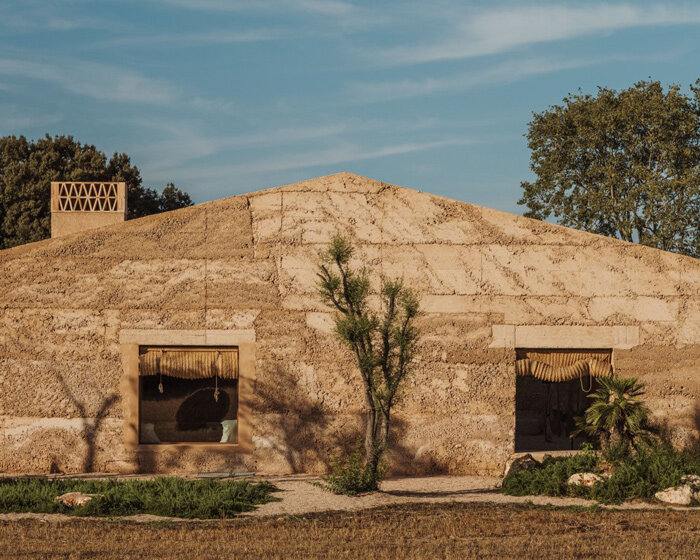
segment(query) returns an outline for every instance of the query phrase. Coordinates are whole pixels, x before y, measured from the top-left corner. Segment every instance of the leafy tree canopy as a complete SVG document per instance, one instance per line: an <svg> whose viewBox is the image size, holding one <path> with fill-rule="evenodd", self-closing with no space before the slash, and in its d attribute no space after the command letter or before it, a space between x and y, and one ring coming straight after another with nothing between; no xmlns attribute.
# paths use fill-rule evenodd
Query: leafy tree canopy
<svg viewBox="0 0 700 560"><path fill-rule="evenodd" d="M657 81L641 81L622 92L600 87L596 96L581 93L565 97L562 103L534 116L530 123L527 138L531 152L531 168L537 176L535 182L522 182L523 195L519 203L527 206L526 216L541 219L554 216L564 225L688 255L700 257L700 79L687 95L675 84L666 89Z"/></svg>
<svg viewBox="0 0 700 560"><path fill-rule="evenodd" d="M47 135L43 138L33 141L21 136L8 136L0 138L0 248L6 248L25 243L41 240L50 236L50 181L126 181L128 191L128 218L135 218L192 205L189 195L169 183L161 193L143 186L139 168L131 164L129 156L123 153L116 153L108 160L105 154L92 145L82 144L69 136L52 136Z"/></svg>

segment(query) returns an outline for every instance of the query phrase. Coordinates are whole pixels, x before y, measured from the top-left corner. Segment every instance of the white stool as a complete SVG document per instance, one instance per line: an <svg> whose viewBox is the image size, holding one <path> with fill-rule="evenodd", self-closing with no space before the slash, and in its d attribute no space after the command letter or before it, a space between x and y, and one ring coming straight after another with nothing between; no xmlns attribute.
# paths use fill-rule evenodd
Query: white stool
<svg viewBox="0 0 700 560"><path fill-rule="evenodd" d="M237 422L236 418L233 420L225 420L221 422L223 430L222 436L220 442L236 442Z"/></svg>
<svg viewBox="0 0 700 560"><path fill-rule="evenodd" d="M158 436L155 431L154 423L143 423L141 426L141 432L140 437L141 443L160 443L160 440Z"/></svg>

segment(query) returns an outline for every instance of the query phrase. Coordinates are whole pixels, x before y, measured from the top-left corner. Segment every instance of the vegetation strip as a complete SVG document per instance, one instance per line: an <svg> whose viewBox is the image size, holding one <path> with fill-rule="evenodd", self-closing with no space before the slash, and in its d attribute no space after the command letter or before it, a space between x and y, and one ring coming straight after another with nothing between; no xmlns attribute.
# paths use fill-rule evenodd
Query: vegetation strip
<svg viewBox="0 0 700 560"><path fill-rule="evenodd" d="M60 513L78 516L120 516L147 514L168 517L211 519L230 517L245 511L250 511L258 505L277 500L272 494L278 489L268 482L253 483L245 480L187 480L171 477L161 477L150 480L104 480L17 478L0 479L0 513ZM70 492L79 492L93 495L92 499L82 506L69 507L58 502L55 498Z"/></svg>
<svg viewBox="0 0 700 560"><path fill-rule="evenodd" d="M617 504L633 499L653 500L655 493L666 488L680 486L683 475L700 474L700 457L691 453L674 450L669 444L643 444L633 451L620 452L618 448L612 448L599 455L589 450L569 457L547 457L535 468L508 473L502 484L502 493L518 496L537 495L560 496L573 496L596 500L605 504ZM568 484L568 480L571 475L582 472L590 472L603 475L602 480L591 487Z"/></svg>

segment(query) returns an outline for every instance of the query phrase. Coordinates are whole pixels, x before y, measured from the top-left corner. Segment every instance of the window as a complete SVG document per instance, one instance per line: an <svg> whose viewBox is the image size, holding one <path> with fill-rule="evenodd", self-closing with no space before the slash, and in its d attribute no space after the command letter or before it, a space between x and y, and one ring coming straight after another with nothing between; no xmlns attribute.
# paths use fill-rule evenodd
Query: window
<svg viewBox="0 0 700 560"><path fill-rule="evenodd" d="M177 347L150 347L139 348L139 444L177 443L238 443L238 406L239 402L238 349L234 347L211 348Z"/></svg>
<svg viewBox="0 0 700 560"><path fill-rule="evenodd" d="M576 426L576 418L583 415L591 400L586 396L597 389L597 378L610 376L612 372L612 352L608 349L576 350L553 349L516 349L516 399L515 452L577 450L584 441L584 437L570 438Z"/></svg>

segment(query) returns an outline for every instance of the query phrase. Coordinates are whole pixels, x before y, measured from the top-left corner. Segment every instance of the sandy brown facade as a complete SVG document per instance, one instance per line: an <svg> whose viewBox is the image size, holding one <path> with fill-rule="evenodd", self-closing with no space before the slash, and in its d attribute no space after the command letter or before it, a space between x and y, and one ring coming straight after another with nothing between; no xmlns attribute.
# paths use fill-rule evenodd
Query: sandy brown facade
<svg viewBox="0 0 700 560"><path fill-rule="evenodd" d="M378 273L402 277L421 294L423 335L417 367L398 412L391 468L396 472L499 473L514 449L516 348L611 348L614 367L620 374L638 376L648 385L648 403L656 416L668 422L679 441L698 435L700 384L700 261L381 183L349 174L341 174L222 200L0 252L0 471L11 472L83 471L176 471L253 470L260 472L318 472L325 468L331 454L354 437L361 424L362 401L353 360L332 334L333 316L315 292L317 254L336 230L346 231L358 246L358 259ZM246 431L239 446L140 446L135 442L134 349L153 340L201 345L242 344L241 403Z"/></svg>

